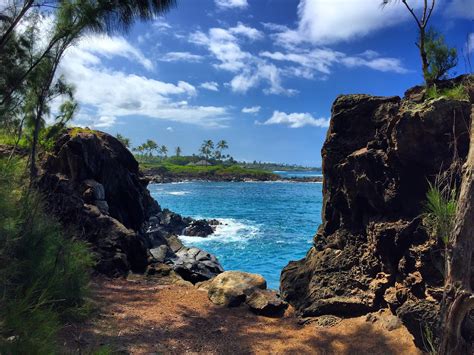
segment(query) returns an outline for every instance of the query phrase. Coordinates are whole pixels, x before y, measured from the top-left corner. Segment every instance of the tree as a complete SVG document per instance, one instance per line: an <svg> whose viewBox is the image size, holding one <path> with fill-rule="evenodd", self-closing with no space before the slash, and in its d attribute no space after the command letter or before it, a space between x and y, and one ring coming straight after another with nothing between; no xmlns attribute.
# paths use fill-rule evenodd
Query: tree
<svg viewBox="0 0 474 355"><path fill-rule="evenodd" d="M120 30L127 30L135 20L149 20L169 9L176 2L172 0L133 1L129 0L119 1L111 0L53 1L49 2L26 0L28 1L12 1L11 16L2 14L2 22L6 20L7 25L1 27L0 40L0 57L4 56L4 49L14 37L14 30L31 9L38 11L43 6L56 9L54 16L55 21L51 35L45 47L38 50L34 44L30 47L37 50L27 66L15 79L7 89L1 91L0 112L5 112L5 104L11 102L12 97L20 90L25 81L35 87L29 93L29 116L33 121L33 136L31 144L30 165L30 176L32 181L36 176L36 151L44 114L48 111L48 99L52 94L51 89L57 68L65 50L86 31L106 32ZM32 92L36 93L37 99L32 99Z"/></svg>
<svg viewBox="0 0 474 355"><path fill-rule="evenodd" d="M116 137L125 147L130 148L130 143L131 145L130 139L125 137L122 135L118 133L117 132Z"/></svg>
<svg viewBox="0 0 474 355"><path fill-rule="evenodd" d="M202 144L199 150L199 151L205 159L206 163L207 166L208 164L209 158L211 155L214 148L214 144L212 140L205 140Z"/></svg>
<svg viewBox="0 0 474 355"><path fill-rule="evenodd" d="M180 157L182 152L181 148L178 146L175 148L175 155L176 157Z"/></svg>
<svg viewBox="0 0 474 355"><path fill-rule="evenodd" d="M165 145L162 145L159 149L160 155L161 153L164 158L166 158L167 157L168 149Z"/></svg>
<svg viewBox="0 0 474 355"><path fill-rule="evenodd" d="M229 148L228 144L225 140L221 140L217 143L216 147L215 156L218 160L222 158L222 151Z"/></svg>
<svg viewBox="0 0 474 355"><path fill-rule="evenodd" d="M151 157L153 151L158 151L159 147L159 145L154 141L149 139L144 143L144 147L145 151L147 151L149 157Z"/></svg>
<svg viewBox="0 0 474 355"><path fill-rule="evenodd" d="M444 295L441 308L441 344L438 353L442 355L461 354L469 354L468 345L461 334L461 327L465 318L474 308L474 295L471 288L472 268L472 257L474 250L474 126L471 122L470 133L470 147L467 159L463 169L464 171L457 206L453 229L448 242L447 252L445 284Z"/></svg>
<svg viewBox="0 0 474 355"><path fill-rule="evenodd" d="M431 82L435 82L437 80L446 78L449 70L455 67L458 61L456 48L451 48L444 42L444 36L441 35L432 28L430 28L426 35L426 49L429 66L427 72L428 78Z"/></svg>
<svg viewBox="0 0 474 355"><path fill-rule="evenodd" d="M436 3L436 0L432 0L428 4L428 0L424 0L424 4L423 9L420 15L416 14L414 9L409 5L407 0L401 0L402 3L407 9L415 20L418 28L419 36L419 40L416 44L419 50L420 55L422 64L422 71L427 87L430 87L434 82L430 79L429 70L429 61L427 52L426 48L427 36L426 29ZM392 0L382 0L382 7L394 1Z"/></svg>

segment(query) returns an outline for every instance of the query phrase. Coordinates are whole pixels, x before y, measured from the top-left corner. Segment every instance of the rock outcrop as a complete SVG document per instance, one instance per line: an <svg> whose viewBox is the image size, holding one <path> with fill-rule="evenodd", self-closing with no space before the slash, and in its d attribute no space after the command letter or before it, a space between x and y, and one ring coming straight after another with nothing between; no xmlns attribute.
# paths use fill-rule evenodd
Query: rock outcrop
<svg viewBox="0 0 474 355"><path fill-rule="evenodd" d="M199 231L196 225L197 221L183 217L166 209L162 210L147 189L148 180L140 172L138 163L130 152L115 138L103 132L75 128L67 131L57 142L51 153L43 159L38 186L45 196L47 207L75 237L87 240L97 255L96 271L111 276L125 275L130 271L139 272L152 271L160 268L156 263L164 263L174 268L177 273L189 281L195 282L208 279L223 271L215 257L196 248L187 248L177 238L185 229L191 226L204 237L204 230L212 233L213 229L205 220L199 221Z"/></svg>
<svg viewBox="0 0 474 355"><path fill-rule="evenodd" d="M421 332L425 328L434 329L442 293L443 277L443 244L429 236L421 224L421 218L428 185L441 170L449 168L454 158L465 159L469 145L468 127L470 120L471 102L442 98L420 101L419 91L407 92L408 97L376 97L365 95L339 96L333 104L330 127L322 150L324 179L322 223L314 239L314 243L304 259L289 263L281 273L281 295L304 316L316 316L326 314L353 316L370 312L387 306L398 315L415 336L418 345L422 347ZM415 92L417 100L411 100Z"/></svg>

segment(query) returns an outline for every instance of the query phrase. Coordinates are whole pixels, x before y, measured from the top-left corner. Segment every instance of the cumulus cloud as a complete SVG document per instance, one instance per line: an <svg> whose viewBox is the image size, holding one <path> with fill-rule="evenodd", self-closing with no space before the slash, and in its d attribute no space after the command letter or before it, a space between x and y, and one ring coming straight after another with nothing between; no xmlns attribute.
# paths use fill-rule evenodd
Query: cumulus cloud
<svg viewBox="0 0 474 355"><path fill-rule="evenodd" d="M298 24L296 28L289 28L284 26L266 23L266 27L276 31L275 38L278 43L286 47L291 47L304 42L308 42L319 45L326 45L362 37L380 29L397 24L408 19L410 15L404 7L399 4L388 5L383 8L376 1L318 0L301 0L298 6ZM416 11L423 3L417 0L413 5Z"/></svg>
<svg viewBox="0 0 474 355"><path fill-rule="evenodd" d="M259 125L286 125L292 128L300 128L306 126L311 126L324 128L329 126L329 119L323 118L315 118L309 113L288 113L278 111L274 111L272 116L267 120L263 122L258 121L254 122Z"/></svg>
<svg viewBox="0 0 474 355"><path fill-rule="evenodd" d="M230 72L235 75L228 84L232 91L239 93L245 93L249 90L259 86L265 84L264 92L268 94L280 94L291 95L297 92L295 90L287 89L282 86L281 71L273 64L241 48L243 39L257 40L263 36L258 30L242 25L240 22L237 26L226 29L222 28L212 28L206 33L199 31L192 33L189 38L190 42L200 46L206 47L210 53L217 61L214 65L216 68Z"/></svg>
<svg viewBox="0 0 474 355"><path fill-rule="evenodd" d="M219 91L219 84L217 82L211 81L213 82L205 82L200 85L200 87L211 91Z"/></svg>
<svg viewBox="0 0 474 355"><path fill-rule="evenodd" d="M173 128L169 126L170 127L168 127L165 129L169 132L174 132L174 129Z"/></svg>
<svg viewBox="0 0 474 355"><path fill-rule="evenodd" d="M124 37L120 36L95 35L83 37L76 46L84 53L81 54L98 54L103 57L110 58L116 56L135 60L148 70L152 70L154 67L153 63L138 49L130 44Z"/></svg>
<svg viewBox="0 0 474 355"><path fill-rule="evenodd" d="M255 114L259 112L261 108L260 106L253 106L251 107L245 107L241 109L242 113L251 114Z"/></svg>
<svg viewBox="0 0 474 355"><path fill-rule="evenodd" d="M249 6L247 0L215 0L215 2L216 6L220 9L229 9L236 8L243 9Z"/></svg>
<svg viewBox="0 0 474 355"><path fill-rule="evenodd" d="M200 55L189 53L191 52L168 52L159 60L166 62L176 62L180 61L185 62L198 62L203 61L204 57Z"/></svg>
<svg viewBox="0 0 474 355"><path fill-rule="evenodd" d="M140 57L132 53L141 53L130 44L112 37L92 36L80 42L78 46L72 47L67 50L59 69L59 74L64 74L67 80L75 86L76 90L75 96L81 106L79 119L95 127L107 127L115 123L114 118L135 115L146 116L152 118L180 122L208 127L225 127L229 117L226 107L190 105L187 100L196 96L197 90L193 85L185 81L171 83L107 68L102 62L103 57L125 56L124 53L130 53L126 57L132 60ZM96 117L91 124L84 115ZM90 47L83 45L90 42L96 45ZM103 53L98 48L107 48ZM104 44L99 47L97 43ZM140 63L146 67L145 62Z"/></svg>

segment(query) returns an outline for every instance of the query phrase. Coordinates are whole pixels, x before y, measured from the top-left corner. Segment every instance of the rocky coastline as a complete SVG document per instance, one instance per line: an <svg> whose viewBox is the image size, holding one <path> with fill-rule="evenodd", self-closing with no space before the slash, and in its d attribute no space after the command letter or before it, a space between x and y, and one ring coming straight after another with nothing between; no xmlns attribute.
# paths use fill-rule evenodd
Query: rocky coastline
<svg viewBox="0 0 474 355"><path fill-rule="evenodd" d="M442 241L430 236L423 226L423 211L430 182L434 182L438 172L465 161L469 145L469 124L472 120L471 110L474 99L473 76L462 76L450 81L439 83L441 88L462 84L469 91L470 101L445 98L425 99L423 87L409 89L403 97L378 97L366 95L340 95L333 104L331 122L322 151L324 177L322 223L305 258L291 262L283 269L281 276L281 290L283 298L293 306L301 316L319 316L324 315L355 316L388 308L399 318L412 334L418 347L426 347L426 332L430 332L436 342L440 307L444 286L444 246ZM473 324L466 324L469 333L474 334Z"/></svg>
<svg viewBox="0 0 474 355"><path fill-rule="evenodd" d="M163 174L152 169L148 169L143 171L144 176L152 183L168 183L189 182L196 181L219 182L289 182L312 183L321 183L323 179L322 176L306 177L284 177L274 174L267 174L256 177L251 175L247 176L238 175L210 175L198 177L191 175L183 175Z"/></svg>
<svg viewBox="0 0 474 355"><path fill-rule="evenodd" d="M213 233L218 221L195 220L162 208L151 196L147 188L148 181L139 170L138 163L130 152L115 138L103 132L73 129L67 132L58 140L52 151L44 157L37 186L44 194L47 208L75 237L88 241L96 255L96 272L110 276L125 276L130 272L150 274L174 272L186 281L194 283L212 278L224 270L215 256L197 248L187 247L179 240L178 235L184 235L204 237Z"/></svg>

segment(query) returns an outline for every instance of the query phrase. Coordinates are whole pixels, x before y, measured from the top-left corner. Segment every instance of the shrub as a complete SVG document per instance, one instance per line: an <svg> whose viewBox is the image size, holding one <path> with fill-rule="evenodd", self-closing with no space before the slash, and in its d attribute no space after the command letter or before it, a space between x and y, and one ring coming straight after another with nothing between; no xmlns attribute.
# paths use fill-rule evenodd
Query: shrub
<svg viewBox="0 0 474 355"><path fill-rule="evenodd" d="M470 100L466 89L461 83L459 85L449 88L442 89L440 90L434 85L426 89L426 97L429 99L433 99L441 97L445 97L449 99L458 100Z"/></svg>
<svg viewBox="0 0 474 355"><path fill-rule="evenodd" d="M448 191L441 189L439 185L431 184L427 193L423 223L431 235L448 244L449 240L449 236L453 225L456 209L456 195L455 190L448 190Z"/></svg>
<svg viewBox="0 0 474 355"><path fill-rule="evenodd" d="M85 243L64 236L60 224L44 212L41 196L27 185L23 176L25 169L25 163L19 160L8 162L4 159L0 159L0 353L48 354L55 351L55 336L65 318L82 311L85 304L84 300L87 293L89 271L94 262Z"/></svg>

